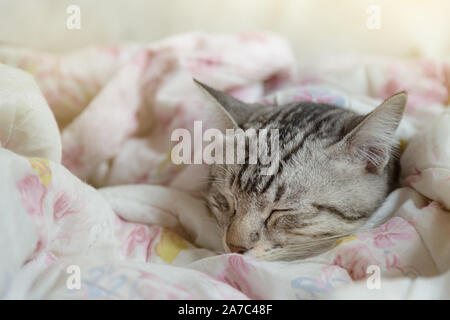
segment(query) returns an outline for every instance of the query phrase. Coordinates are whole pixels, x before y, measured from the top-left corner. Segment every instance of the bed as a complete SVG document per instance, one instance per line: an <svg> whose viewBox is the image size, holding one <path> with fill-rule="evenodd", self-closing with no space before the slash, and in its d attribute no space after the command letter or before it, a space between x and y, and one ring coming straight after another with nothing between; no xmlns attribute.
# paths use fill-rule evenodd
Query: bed
<svg viewBox="0 0 450 320"><path fill-rule="evenodd" d="M65 54L56 54L5 44L0 47L0 298L5 299L291 299L450 298L450 95L450 60L424 59L397 59L374 56L328 56L309 61L297 61L288 43L275 34L257 32L233 34L186 33L153 43L130 43L113 46L93 46ZM310 101L331 103L363 113L370 111L385 98L401 90L409 92L407 110L398 131L402 149L401 187L391 193L381 208L391 218L377 228L340 239L332 249L320 255L292 262L268 262L237 254L221 254L221 243L214 221L200 196L208 169L199 165L175 165L171 160L171 132L177 128L191 129L194 120L202 119L209 102L192 81L193 77L246 101L260 101L273 107L290 101Z"/></svg>

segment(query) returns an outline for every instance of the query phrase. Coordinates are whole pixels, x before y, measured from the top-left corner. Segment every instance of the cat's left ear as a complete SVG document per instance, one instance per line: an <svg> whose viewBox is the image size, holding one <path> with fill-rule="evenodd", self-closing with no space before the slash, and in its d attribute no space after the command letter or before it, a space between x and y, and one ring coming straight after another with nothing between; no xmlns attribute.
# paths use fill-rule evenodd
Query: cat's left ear
<svg viewBox="0 0 450 320"><path fill-rule="evenodd" d="M221 129L234 129L239 128L242 124L246 122L250 116L254 113L256 106L252 104L248 104L241 101L224 92L214 89L206 85L195 79L192 80L205 92L207 96L211 98L219 109L220 119L220 123Z"/></svg>
<svg viewBox="0 0 450 320"><path fill-rule="evenodd" d="M400 92L387 99L373 111L364 117L362 121L344 137L343 141L345 146L352 155L366 162L366 170L371 173L381 173L389 161L393 149L397 146L398 142L395 136L395 132L398 127L405 109L407 98L406 92Z"/></svg>

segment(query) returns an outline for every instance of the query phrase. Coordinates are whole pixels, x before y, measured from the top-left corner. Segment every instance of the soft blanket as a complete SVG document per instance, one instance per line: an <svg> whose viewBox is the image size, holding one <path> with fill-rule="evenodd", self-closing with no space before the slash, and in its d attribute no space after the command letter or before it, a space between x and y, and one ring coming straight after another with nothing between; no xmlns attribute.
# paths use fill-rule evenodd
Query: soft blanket
<svg viewBox="0 0 450 320"><path fill-rule="evenodd" d="M26 299L307 299L334 298L450 298L450 113L445 108L449 101L450 65L447 61L420 59L401 60L372 57L326 57L297 63L284 39L268 33L249 33L233 35L211 35L197 33L178 36L149 45L132 43L118 46L96 46L65 55L57 55L9 46L0 46L0 111L0 297ZM331 103L361 112L369 112L384 98L400 90L410 93L407 111L398 132L404 151L401 158L403 187L392 192L380 210L394 215L378 228L339 240L333 249L321 255L294 262L268 262L237 254L220 254L221 244L214 221L198 194L205 186L206 168L198 165L177 166L170 161L170 133L177 128L191 128L194 120L203 119L209 103L192 82L192 77L248 101L261 101L272 106L292 101L314 101Z"/></svg>

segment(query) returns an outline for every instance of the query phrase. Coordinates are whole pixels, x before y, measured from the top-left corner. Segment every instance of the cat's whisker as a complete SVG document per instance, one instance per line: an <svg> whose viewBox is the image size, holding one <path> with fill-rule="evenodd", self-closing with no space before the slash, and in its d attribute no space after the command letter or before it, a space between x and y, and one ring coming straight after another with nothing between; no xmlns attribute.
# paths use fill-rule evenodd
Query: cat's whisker
<svg viewBox="0 0 450 320"><path fill-rule="evenodd" d="M221 178L213 177L208 176L208 177L201 178L198 180L199 184L208 184L214 182L222 183L223 184L227 182L226 180Z"/></svg>
<svg viewBox="0 0 450 320"><path fill-rule="evenodd" d="M222 171L220 172L224 174L224 176L232 175L234 174L231 170L226 167L222 165L217 165L215 168Z"/></svg>

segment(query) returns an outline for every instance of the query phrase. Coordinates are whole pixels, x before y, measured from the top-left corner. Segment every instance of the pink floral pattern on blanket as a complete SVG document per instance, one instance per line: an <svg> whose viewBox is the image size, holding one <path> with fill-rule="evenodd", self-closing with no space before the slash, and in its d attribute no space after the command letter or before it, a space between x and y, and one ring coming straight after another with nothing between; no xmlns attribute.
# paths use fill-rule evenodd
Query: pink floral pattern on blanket
<svg viewBox="0 0 450 320"><path fill-rule="evenodd" d="M70 195L66 192L62 190L57 196L55 201L53 205L53 210L55 222L61 219L66 215L75 214L79 212L79 208L74 204L72 199Z"/></svg>
<svg viewBox="0 0 450 320"><path fill-rule="evenodd" d="M170 163L170 133L177 127L189 127L204 114L205 99L192 83L192 76L245 100L256 100L274 104L266 95L292 85L296 86L292 101L308 101L348 106L351 98L320 87L326 81L320 74L298 81L290 68L294 67L291 52L272 36L254 33L239 35L217 42L207 36L183 36L158 45L129 50L126 46L100 47L65 57L40 53L28 53L10 61L8 57L0 56L0 61L23 68L34 75L53 111L63 133L63 165L76 175L88 181L106 167L106 177L117 177L106 181L105 185L133 183L150 183L170 186L183 169ZM205 249L194 247L180 236L158 225L133 223L120 219L96 191L74 177L61 166L54 164L56 181L52 179L52 169L39 159L13 180L13 189L17 194L26 217L30 217L38 232L38 240L32 257L40 257L49 265L65 254L83 254L99 243L106 246L113 242L114 257L161 269L169 264L177 265L190 255L203 254ZM271 273L263 262L245 256L233 254L207 258L214 266L195 278L205 291L216 291L218 297L258 299L272 297L261 280L261 273L282 279L290 296L298 299L326 297L339 285L366 278L368 265L379 265L384 275L405 275L413 277L421 274L421 264L411 257L422 242L413 224L400 217L394 217L376 229L353 236L329 251L312 275ZM409 94L409 115L435 105L444 106L449 100L449 66L428 61L415 60L403 63L387 63L379 67L388 74L373 85L375 98L384 98L405 88ZM181 285L169 277L139 270L135 274L115 265L104 265L90 268L82 293L88 298L111 298L126 290L129 298L191 299L208 296L209 292L202 295L192 294L191 287ZM132 139L140 139L142 148L125 148ZM417 170L406 182L413 186L422 173ZM440 209L436 201L429 208ZM147 153L132 152L145 148ZM256 52L266 52L260 58ZM87 68L77 68L81 63ZM102 232L102 227L112 233Z"/></svg>
<svg viewBox="0 0 450 320"><path fill-rule="evenodd" d="M144 261L149 261L155 251L153 245L160 235L162 230L159 226L148 226L136 225L128 235L125 239L122 245L122 254L126 257L132 256L133 252L137 252L142 251L142 258L144 258Z"/></svg>
<svg viewBox="0 0 450 320"><path fill-rule="evenodd" d="M33 216L42 216L43 212L43 202L45 197L47 193L47 189L41 182L38 176L34 174L28 174L17 182L16 186L20 193L22 203L28 213Z"/></svg>
<svg viewBox="0 0 450 320"><path fill-rule="evenodd" d="M416 234L416 232L412 225L401 218L395 217L390 220L376 229L372 231L362 234L358 236L360 240L370 239L375 247L381 249L390 248L396 246L397 242L408 241L413 239Z"/></svg>
<svg viewBox="0 0 450 320"><path fill-rule="evenodd" d="M448 82L450 66L445 63L441 63L428 59L418 59L420 60L402 61L398 61L389 64L386 68L386 72L387 76L381 84L378 94L381 98L386 98L400 91L406 90L408 94L408 104L407 113L418 116L417 112L427 112L427 109L434 104L445 105L450 101L450 87Z"/></svg>
<svg viewBox="0 0 450 320"><path fill-rule="evenodd" d="M401 263L405 249L405 244L414 243L412 242L421 240L415 229L410 223L399 217L394 217L384 224L375 229L365 233L358 234L355 240L345 242L338 246L336 254L333 263L338 266L347 270L352 278L355 280L363 279L367 276L366 272L369 265L377 265L387 274L396 274L397 271L404 275L412 268Z"/></svg>
<svg viewBox="0 0 450 320"><path fill-rule="evenodd" d="M215 278L218 280L224 282L242 292L251 299L263 299L260 296L252 292L252 286L249 282L248 279L254 269L253 265L247 260L251 258L236 254L232 254L223 256L226 266L224 270Z"/></svg>
<svg viewBox="0 0 450 320"><path fill-rule="evenodd" d="M69 252L88 247L102 231L108 220L108 215L114 212L106 210L96 212L95 204L99 196L89 187L71 175L66 169L59 165L55 165L47 160L39 158L29 158L27 162L22 162L27 165L27 170L15 184L16 189L20 198L20 202L26 213L30 216L38 237L35 248L30 260L34 260L40 253L47 250L53 254L57 254L62 251Z"/></svg>
<svg viewBox="0 0 450 320"><path fill-rule="evenodd" d="M39 253L47 246L48 240L48 227L43 216L43 207L44 199L47 194L47 188L41 181L38 175L32 173L28 173L16 183L17 190L18 190L21 197L22 204L26 211L31 217L36 227L38 238L35 249L29 260L35 259Z"/></svg>

